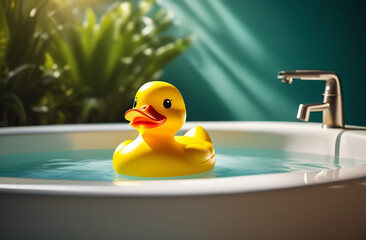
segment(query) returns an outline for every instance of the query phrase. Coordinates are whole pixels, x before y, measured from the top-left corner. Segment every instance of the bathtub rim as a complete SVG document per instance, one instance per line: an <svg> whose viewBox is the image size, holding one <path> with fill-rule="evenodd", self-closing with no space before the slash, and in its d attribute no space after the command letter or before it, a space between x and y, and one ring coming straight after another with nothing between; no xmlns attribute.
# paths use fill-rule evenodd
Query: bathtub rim
<svg viewBox="0 0 366 240"><path fill-rule="evenodd" d="M344 181L362 178L366 178L366 165L360 165L360 166L318 171L268 174L258 175L229 177L213 179L197 179L163 180L127 181L104 182L100 181L59 180L43 179L0 177L0 193L36 194L59 195L90 196L153 197L170 196L194 196L211 195L234 194L310 186L319 184L334 183L342 187ZM0 137L12 135L64 133L98 131L130 131L131 127L126 124L75 124L71 125L40 126L22 127L16 127L0 129ZM203 125L209 128L215 127L215 130L221 130L234 129L240 125L261 124L264 126L271 126L274 124L279 126L284 125L291 127L320 128L320 123L276 122L190 122L185 125L184 130L196 125ZM348 130L365 130L365 127L347 126ZM331 129L334 133L338 134L343 130L339 129Z"/></svg>

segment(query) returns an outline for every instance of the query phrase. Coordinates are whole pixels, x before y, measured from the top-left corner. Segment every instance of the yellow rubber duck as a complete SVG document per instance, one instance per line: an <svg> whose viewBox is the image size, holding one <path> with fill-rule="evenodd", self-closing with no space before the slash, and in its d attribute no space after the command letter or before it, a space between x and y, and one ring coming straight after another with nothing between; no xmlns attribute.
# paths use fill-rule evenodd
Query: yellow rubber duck
<svg viewBox="0 0 366 240"><path fill-rule="evenodd" d="M168 83L159 81L153 81L145 84L138 90L134 100L133 109L128 110L125 114L125 118L129 121L131 126L138 130L139 136L134 140L128 140L121 143L116 149L113 156L113 167L117 173L134 176L147 177L169 177L196 174L207 171L213 168L215 164L215 152L210 137L203 127L198 126L190 130L183 136L174 136L184 124L186 117L186 111L183 98L177 88Z"/></svg>

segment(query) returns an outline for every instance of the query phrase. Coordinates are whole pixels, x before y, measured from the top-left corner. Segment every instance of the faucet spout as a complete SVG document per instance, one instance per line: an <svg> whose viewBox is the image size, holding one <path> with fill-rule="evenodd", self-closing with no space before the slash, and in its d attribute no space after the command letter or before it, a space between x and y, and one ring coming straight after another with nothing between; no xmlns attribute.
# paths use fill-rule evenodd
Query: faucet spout
<svg viewBox="0 0 366 240"><path fill-rule="evenodd" d="M319 80L326 81L326 85L324 94L341 95L342 95L342 92L340 80L338 76L335 72L330 71L312 70L298 70L294 71L280 71L278 75L278 78L284 83L292 84L293 80L293 79L308 80Z"/></svg>
<svg viewBox="0 0 366 240"><path fill-rule="evenodd" d="M304 121L309 121L310 112L319 111L323 111L323 128L344 128L344 120L343 101L341 84L340 80L338 76L335 72L330 71L310 70L297 70L295 71L283 71L279 72L278 77L283 83L292 84L293 79L308 80L321 80L326 81L323 103L311 104L300 104L297 116L298 119Z"/></svg>

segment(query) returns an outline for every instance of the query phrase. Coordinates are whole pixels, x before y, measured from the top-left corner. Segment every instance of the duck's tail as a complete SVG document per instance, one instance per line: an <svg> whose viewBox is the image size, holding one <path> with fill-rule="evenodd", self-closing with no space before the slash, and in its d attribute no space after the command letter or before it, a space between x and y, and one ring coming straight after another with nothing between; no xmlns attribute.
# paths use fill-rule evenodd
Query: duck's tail
<svg viewBox="0 0 366 240"><path fill-rule="evenodd" d="M184 136L187 136L200 139L212 143L212 141L209 135L206 130L202 127L200 126L198 126L194 128L189 130Z"/></svg>

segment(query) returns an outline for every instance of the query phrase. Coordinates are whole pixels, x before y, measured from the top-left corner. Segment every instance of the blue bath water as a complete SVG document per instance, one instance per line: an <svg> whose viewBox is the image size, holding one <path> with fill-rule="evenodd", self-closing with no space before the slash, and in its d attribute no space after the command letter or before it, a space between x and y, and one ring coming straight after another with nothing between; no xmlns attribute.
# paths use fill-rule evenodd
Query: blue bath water
<svg viewBox="0 0 366 240"><path fill-rule="evenodd" d="M0 177L11 177L53 179L106 181L136 180L183 179L210 178L215 178L250 175L276 173L323 170L365 164L365 161L352 159L347 159L329 156L299 153L268 150L238 149L240 148L215 148L216 152L216 164L214 168L207 172L199 174L179 177L163 178L145 178L122 175L115 173L112 163L112 156L114 149L82 150L33 153L6 155L0 156Z"/></svg>

